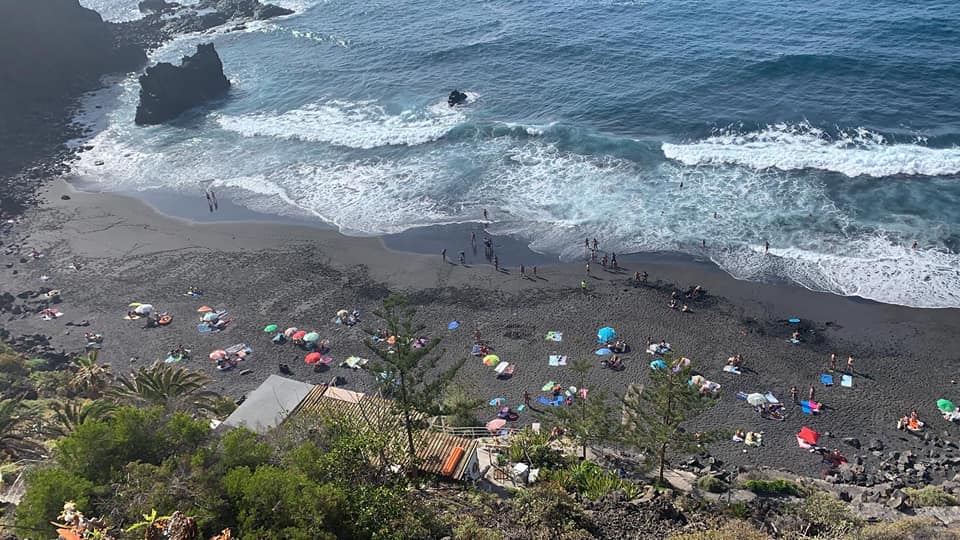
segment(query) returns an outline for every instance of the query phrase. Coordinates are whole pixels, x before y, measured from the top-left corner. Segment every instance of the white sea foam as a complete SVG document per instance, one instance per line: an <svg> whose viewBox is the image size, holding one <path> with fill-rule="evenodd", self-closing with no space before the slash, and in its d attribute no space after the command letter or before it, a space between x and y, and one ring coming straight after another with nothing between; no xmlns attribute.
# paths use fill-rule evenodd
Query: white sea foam
<svg viewBox="0 0 960 540"><path fill-rule="evenodd" d="M837 172L852 177L861 176L882 177L896 175L921 175L928 176L960 174L960 148L932 148L916 144L890 144L880 135L861 128L832 137L823 131L805 124L794 125L776 124L759 131L746 133L724 132L696 142L681 144L664 143L661 148L667 158L689 165L737 165L759 170L775 169L784 170L816 169Z"/></svg>
<svg viewBox="0 0 960 540"><path fill-rule="evenodd" d="M221 115L216 118L222 128L249 137L270 137L301 140L311 142L323 142L345 147L368 149L382 146L397 145L411 146L437 140L466 118L461 109L448 107L444 102L420 110L410 109L395 113L388 112L384 107L372 101L354 102L333 100L322 103L310 105L278 114L257 113L238 116Z"/></svg>

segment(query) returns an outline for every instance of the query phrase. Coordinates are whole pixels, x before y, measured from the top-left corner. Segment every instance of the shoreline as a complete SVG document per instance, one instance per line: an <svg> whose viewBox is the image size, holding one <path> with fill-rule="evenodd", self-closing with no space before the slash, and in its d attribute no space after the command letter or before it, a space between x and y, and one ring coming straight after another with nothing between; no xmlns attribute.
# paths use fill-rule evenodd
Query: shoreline
<svg viewBox="0 0 960 540"><path fill-rule="evenodd" d="M879 457L841 444L843 437L880 438L891 448L925 451L929 442L894 430L895 419L915 408L929 424L935 442L951 425L937 416L932 403L939 397L954 399L960 387L950 383L958 363L960 310L927 310L858 301L794 287L740 282L718 271L691 264L623 261L624 272L593 271L586 294L578 289L584 271L580 264L543 265L537 279L521 278L513 265L500 273L484 264L443 264L438 256L394 251L379 238L357 238L314 227L250 222L195 223L160 214L141 201L119 195L77 191L61 179L42 190L40 201L9 234L10 243L40 250L45 257L20 262L20 254L2 254L4 290L14 295L44 287L61 289L63 318L45 322L36 315L43 302L15 300L25 310L17 316L6 309L3 325L14 345L28 343L20 337L41 334L67 357L83 350L83 331L101 332L105 338L101 358L118 374L150 364L181 342L194 353L179 366L204 371L213 379L210 389L237 399L257 386L282 363L290 365L296 379L312 383L327 382L336 375L341 386L363 392L375 389L370 374L337 367L318 373L302 362L303 352L289 345L275 346L261 330L267 323L316 329L333 343L334 366L349 355L368 355L359 327L349 328L329 322L338 309L360 309L363 327L377 325L372 313L388 293L405 293L431 336L443 336L441 367L467 357L456 383L485 401L502 395L515 407L525 390L536 396L546 379L571 384L575 375L566 367L549 367L545 358L553 352L594 361L592 336L600 326L613 325L634 347L622 373L596 368L588 374L588 387L620 394L628 384L645 382L651 357L642 351L645 338L668 341L709 379L722 384L720 403L691 424L691 428L743 428L765 431L766 446L745 453L739 444L720 440L709 451L730 466L769 466L808 476L818 476L820 462L793 446L793 436L803 424L833 435L829 443L877 469ZM732 395L737 392L771 391L787 403L791 386L813 386L829 411L815 418L802 414L790 402L785 422L766 421ZM857 358L856 385L850 390L816 384L830 351ZM501 380L469 354L472 330L478 327L500 357L518 366L513 379ZM245 342L256 351L240 368L251 373L218 372L206 357L209 350ZM172 326L152 330L122 319L127 303L149 302L175 316ZM198 335L194 321L200 303L229 310L237 319L218 335ZM708 296L692 302L693 314L667 308L672 286L703 285ZM722 373L727 357L742 352L748 369L740 376ZM651 286L632 287L633 269L649 271ZM546 342L543 337L550 329L564 332L563 343ZM786 340L794 329L801 328L805 342L795 346ZM205 295L195 299L182 294L190 286L202 286ZM460 331L443 331L451 319L462 322ZM495 413L484 406L477 415L484 422ZM64 324L83 320L91 325L79 330ZM804 319L799 327L784 322L793 316ZM523 414L520 422L537 421L538 415Z"/></svg>

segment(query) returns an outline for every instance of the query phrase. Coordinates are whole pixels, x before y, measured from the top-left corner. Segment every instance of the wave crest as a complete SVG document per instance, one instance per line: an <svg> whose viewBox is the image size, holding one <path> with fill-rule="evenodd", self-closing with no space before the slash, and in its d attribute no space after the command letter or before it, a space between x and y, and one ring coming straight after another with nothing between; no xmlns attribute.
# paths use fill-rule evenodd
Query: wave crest
<svg viewBox="0 0 960 540"><path fill-rule="evenodd" d="M667 158L688 165L736 165L758 170L776 169L786 171L808 169L815 169L836 172L851 177L863 176L880 177L899 175L939 176L960 173L960 148L933 148L919 144L891 144L882 135L863 128L839 132L835 137L821 129L805 124L793 125L782 123L768 126L760 131L741 133L731 130L726 130L697 142L679 144L663 143L661 149Z"/></svg>

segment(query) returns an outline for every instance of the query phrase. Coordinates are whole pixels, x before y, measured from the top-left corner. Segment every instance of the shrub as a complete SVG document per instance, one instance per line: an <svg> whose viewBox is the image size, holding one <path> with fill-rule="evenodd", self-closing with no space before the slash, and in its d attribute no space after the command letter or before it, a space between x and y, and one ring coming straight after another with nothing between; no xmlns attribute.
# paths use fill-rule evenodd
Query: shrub
<svg viewBox="0 0 960 540"><path fill-rule="evenodd" d="M719 528L710 530L679 534L668 537L671 540L726 540L730 539L745 540L769 540L770 537L754 528L746 522L738 519L724 522Z"/></svg>
<svg viewBox="0 0 960 540"><path fill-rule="evenodd" d="M938 519L927 517L908 517L892 522L887 522L868 525L855 535L856 540L960 540L960 532L946 529Z"/></svg>
<svg viewBox="0 0 960 540"><path fill-rule="evenodd" d="M802 496L801 490L797 484L788 480L782 479L774 480L747 480L742 483L742 488L763 496Z"/></svg>
<svg viewBox="0 0 960 540"><path fill-rule="evenodd" d="M914 488L905 488L904 493L908 496L909 504L914 507L929 507L956 506L960 505L960 500L956 497L944 491L943 487L937 486L926 486L918 489Z"/></svg>
<svg viewBox="0 0 960 540"><path fill-rule="evenodd" d="M260 442L256 434L245 427L240 427L230 431L224 435L220 442L220 464L221 470L226 471L238 467L246 467L253 469L260 465L267 463L272 451L269 445Z"/></svg>
<svg viewBox="0 0 960 540"><path fill-rule="evenodd" d="M725 482L716 476L711 474L707 474L697 479L696 484L698 488L704 491L712 493L724 493L729 489L729 485Z"/></svg>
<svg viewBox="0 0 960 540"><path fill-rule="evenodd" d="M537 433L530 429L523 429L511 438L511 444L506 453L512 462L528 462L532 468L558 468L565 463L560 452L550 446L549 434L543 432Z"/></svg>
<svg viewBox="0 0 960 540"><path fill-rule="evenodd" d="M862 525L861 519L852 514L847 505L825 492L816 492L805 499L798 509L797 515L805 522L805 533L809 536L818 536L828 538L839 537L852 531Z"/></svg>
<svg viewBox="0 0 960 540"><path fill-rule="evenodd" d="M21 538L56 537L55 528L49 523L61 512L65 501L73 501L81 511L88 509L89 499L95 486L89 481L58 467L34 470L27 477L27 489L21 502L16 508L15 527ZM47 531L47 534L40 535L40 531Z"/></svg>
<svg viewBox="0 0 960 540"><path fill-rule="evenodd" d="M521 490L513 500L512 504L521 524L525 526L531 540L542 540L562 538L568 540L595 538L590 532L592 524L579 505L563 490L555 484L545 483L536 485L529 489Z"/></svg>
<svg viewBox="0 0 960 540"><path fill-rule="evenodd" d="M453 529L452 540L502 540L504 537L501 532L487 528L476 521L476 519L468 515L459 521L459 523Z"/></svg>

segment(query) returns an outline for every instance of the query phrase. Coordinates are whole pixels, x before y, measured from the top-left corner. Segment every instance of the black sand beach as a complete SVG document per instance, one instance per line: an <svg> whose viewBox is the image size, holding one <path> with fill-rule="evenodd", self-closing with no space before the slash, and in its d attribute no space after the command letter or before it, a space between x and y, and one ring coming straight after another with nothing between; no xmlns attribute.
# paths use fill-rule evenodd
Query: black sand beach
<svg viewBox="0 0 960 540"><path fill-rule="evenodd" d="M43 287L61 290L63 317L45 322L34 312L1 315L11 339L30 334L49 334L53 348L82 352L85 330L104 334L102 357L119 375L162 358L179 342L194 352L181 366L204 370L215 380L212 389L238 399L284 363L290 364L296 379L319 383L339 377L344 388L371 390L371 376L335 365L351 355L367 356L360 326L377 325L371 313L390 292L405 293L415 305L430 337L443 336L443 363L469 357L456 382L481 399L504 396L513 407L520 404L525 389L535 398L546 381L577 384L568 367L548 367L548 355L555 353L600 362L593 352L597 328L611 326L634 347L622 372L593 368L587 387L621 393L629 383L645 382L652 357L644 351L646 338L667 341L709 379L722 385L720 404L697 420L691 429L738 428L764 432L764 447L748 449L739 443L720 441L709 450L729 465L762 465L817 476L820 460L797 447L794 436L804 424L830 435L821 444L842 449L849 459L860 453L869 467L879 463L876 455L841 444L841 438L882 439L887 449L933 450L946 444L896 431L896 419L915 408L929 425L928 433L946 441L960 441L958 428L941 419L934 406L937 398L960 399L956 370L960 362L960 313L956 310L919 310L817 293L790 286L739 282L705 264L661 258L621 258L622 272L608 272L595 262L586 294L580 290L583 264L542 264L534 258L523 262L538 264L538 279L522 278L517 268L523 246L496 239L504 270L498 272L471 251L466 228L430 232L431 237L386 239L387 247L436 246L448 240L448 260L456 261L460 249L470 254L467 267L441 261L439 255L420 255L388 249L382 239L346 237L324 228L252 221L200 223L162 216L142 202L117 195L76 192L64 181L49 184L39 205L10 227L3 249L19 244L20 252L0 255L3 291L15 295ZM262 330L270 323L316 330L331 341L334 366L319 374L303 362L304 352L290 344L274 345ZM469 353L475 327L501 358L517 365L516 375L504 382ZM734 393L771 391L788 405L786 421L764 420ZM824 387L817 382L833 351L843 365L850 354L855 360L854 388ZM149 302L175 318L169 327L144 329L140 321L123 320L129 302ZM256 352L234 371L218 372L207 356L210 351L246 342ZM200 335L196 328L199 305L228 309L235 320L221 333ZM796 385L804 398L811 383L827 410L816 417L806 416L790 402L789 387ZM667 308L673 284L683 290L699 283L707 297L690 302L692 314ZM360 309L363 324L350 328L330 322L339 309ZM746 368L740 376L721 372L727 357L742 353ZM802 318L803 344L790 344L791 317ZM649 272L650 286L635 287L630 280L635 270ZM564 332L560 344L544 340L550 330ZM205 292L197 299L182 294L194 285ZM15 301L35 309L42 296ZM479 413L482 420L495 416L492 406ZM536 416L525 411L520 422L532 422ZM452 320L462 323L458 330L446 330ZM90 327L65 326L85 319ZM44 257L30 257L31 247Z"/></svg>

